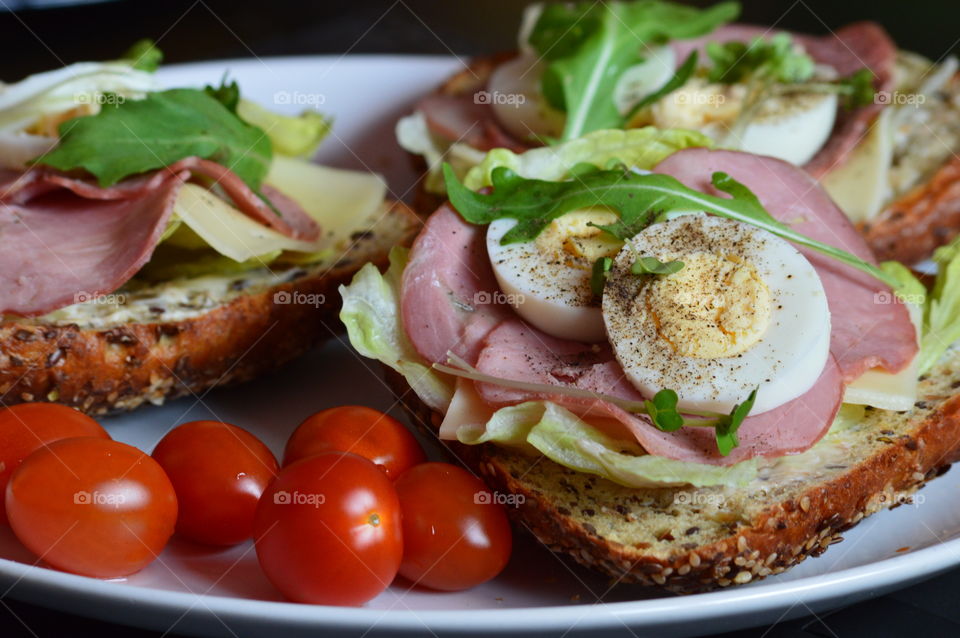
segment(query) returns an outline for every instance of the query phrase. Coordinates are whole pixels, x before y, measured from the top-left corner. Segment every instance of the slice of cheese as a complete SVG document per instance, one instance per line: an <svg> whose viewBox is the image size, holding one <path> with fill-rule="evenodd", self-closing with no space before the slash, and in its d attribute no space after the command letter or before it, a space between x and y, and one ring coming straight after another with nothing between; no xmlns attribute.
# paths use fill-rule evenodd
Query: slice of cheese
<svg viewBox="0 0 960 638"><path fill-rule="evenodd" d="M383 203L386 186L380 175L325 167L304 160L275 156L266 181L299 204L321 227L322 237L314 241L295 240L275 231L252 219L227 202L201 187L190 183L183 185L174 206L174 216L193 233L178 231L171 241L181 246L197 248L208 245L220 253L239 262L277 251L315 253L325 248L333 237L340 237L352 227L357 219L365 219Z"/></svg>
<svg viewBox="0 0 960 638"><path fill-rule="evenodd" d="M865 405L888 410L903 411L912 409L917 399L919 382L918 375L919 351L911 363L898 373L893 374L871 369L846 387L843 403ZM911 318L919 336L922 319L922 310L914 304L907 304Z"/></svg>
<svg viewBox="0 0 960 638"><path fill-rule="evenodd" d="M279 250L288 250L308 252L320 250L324 241L304 241L292 239L257 222L208 190L198 185L187 183L182 186L174 205L174 215L206 243L220 253L236 261L240 262Z"/></svg>
<svg viewBox="0 0 960 638"><path fill-rule="evenodd" d="M843 164L823 177L821 183L833 199L854 223L869 221L879 213L888 196L888 177L894 151L892 121L894 109L887 108L876 118L869 131Z"/></svg>
<svg viewBox="0 0 960 638"><path fill-rule="evenodd" d="M335 234L340 235L358 219L366 217L383 203L388 189L383 178L378 174L325 167L308 161L275 155L265 181L295 201L320 224L324 235Z"/></svg>

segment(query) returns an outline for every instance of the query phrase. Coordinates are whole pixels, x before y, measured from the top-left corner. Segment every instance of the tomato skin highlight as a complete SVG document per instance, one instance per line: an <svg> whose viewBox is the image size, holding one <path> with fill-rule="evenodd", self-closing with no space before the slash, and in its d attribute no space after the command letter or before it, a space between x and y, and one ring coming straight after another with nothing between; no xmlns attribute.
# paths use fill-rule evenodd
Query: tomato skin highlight
<svg viewBox="0 0 960 638"><path fill-rule="evenodd" d="M39 403L26 403L0 409L0 523L7 523L4 504L6 487L11 475L24 459L37 449L46 444L60 439L78 437L97 437L110 440L109 434L94 419L62 404Z"/></svg>
<svg viewBox="0 0 960 638"><path fill-rule="evenodd" d="M6 490L6 509L13 532L29 550L57 569L97 578L117 578L137 572L151 562L163 549L174 530L177 514L177 501L173 487L163 470L152 458L136 448L116 441L87 437L56 441L34 452L13 473Z"/></svg>
<svg viewBox="0 0 960 638"><path fill-rule="evenodd" d="M350 452L368 459L382 468L392 480L411 467L425 461L425 456L422 449L412 434L397 420L383 413L368 407L347 405L323 410L305 419L288 440L284 455L284 466L316 454L332 451Z"/></svg>
<svg viewBox="0 0 960 638"><path fill-rule="evenodd" d="M179 509L176 532L186 538L203 544L230 546L251 538L254 515L260 496L279 471L278 464L270 449L252 434L236 426L216 421L195 421L180 425L168 433L155 447L152 456L166 472L177 494Z"/></svg>
<svg viewBox="0 0 960 638"><path fill-rule="evenodd" d="M349 453L329 452L298 461L283 469L263 494L255 516L254 533L258 560L269 580L288 598L296 602L332 605L360 605L381 593L394 579L402 557L400 510L395 489L382 470L367 459Z"/></svg>
<svg viewBox="0 0 960 638"><path fill-rule="evenodd" d="M494 502L490 491L482 481L460 467L445 463L426 463L408 470L395 481L403 517L404 556L399 573L413 583L444 591L458 591L470 588L494 578L503 570L509 560L512 548L512 532L503 506Z"/></svg>

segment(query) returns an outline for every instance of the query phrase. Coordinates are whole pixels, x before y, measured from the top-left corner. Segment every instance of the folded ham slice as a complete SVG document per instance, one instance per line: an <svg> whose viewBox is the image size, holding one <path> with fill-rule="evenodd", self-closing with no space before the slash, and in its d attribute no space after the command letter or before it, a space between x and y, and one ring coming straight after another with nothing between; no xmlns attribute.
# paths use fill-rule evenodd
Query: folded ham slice
<svg viewBox="0 0 960 638"><path fill-rule="evenodd" d="M470 363L475 363L486 334L501 321L514 315L512 308L499 302L498 286L488 258L485 240L486 227L469 225L448 205L444 205L430 217L412 247L409 261L403 273L401 289L401 315L405 329L418 353L432 363L446 363L448 350L453 352Z"/></svg>
<svg viewBox="0 0 960 638"><path fill-rule="evenodd" d="M584 417L611 418L623 424L648 453L678 460L715 465L728 465L756 457L778 457L807 450L827 432L842 401L844 384L832 356L817 382L807 393L780 407L756 416L747 417L738 431L740 445L725 457L718 454L713 429L688 427L672 433L659 431L644 417L636 415L602 399L587 399L556 393L533 393L485 383L476 383L480 396L493 406L507 405L535 399L546 400L562 405ZM638 401L644 399L628 381L609 347L583 344L553 338L514 318L503 322L488 334L476 367L483 373L500 378L550 385L573 387L626 400Z"/></svg>
<svg viewBox="0 0 960 638"><path fill-rule="evenodd" d="M263 224L290 237L307 240L316 239L321 231L314 220L293 201L267 186L263 190L278 214L229 169L203 158L186 158L164 169L128 179L103 189L91 181L45 168L36 168L23 172L0 170L0 314L35 316L118 289L148 261L168 223L180 186L190 178L203 178L214 188L221 190L244 213Z"/></svg>
<svg viewBox="0 0 960 638"><path fill-rule="evenodd" d="M718 171L725 172L751 189L771 215L808 237L843 249L871 263L875 263L871 250L843 212L808 174L781 160L734 151L713 151L705 149L685 149L663 160L656 168L656 172L672 175L688 186L704 192L720 195L711 185L711 175ZM869 369L879 367L888 372L898 372L908 365L917 352L916 332L905 305L897 302L889 287L868 275L809 249L797 246L815 267L825 288L832 317L831 349L846 382L853 381Z"/></svg>

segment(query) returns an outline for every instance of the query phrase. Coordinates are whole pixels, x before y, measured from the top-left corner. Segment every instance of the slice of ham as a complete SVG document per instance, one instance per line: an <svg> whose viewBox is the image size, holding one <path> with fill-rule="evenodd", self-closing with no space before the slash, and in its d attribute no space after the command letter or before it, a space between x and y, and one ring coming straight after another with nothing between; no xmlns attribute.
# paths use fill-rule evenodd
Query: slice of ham
<svg viewBox="0 0 960 638"><path fill-rule="evenodd" d="M879 24L864 21L847 25L830 34L819 36L796 34L790 34L817 63L832 67L840 77L846 77L864 67L874 74L874 88L879 91L892 91L895 83L894 72L897 46ZM827 142L804 167L811 174L819 178L842 163L865 135L875 117L884 106L884 102L877 102L850 111L840 108L831 136ZM706 43L711 42L724 43L734 41L748 42L757 37L771 37L784 31L754 25L730 24L719 28L706 37L670 43L680 64L694 49L699 52L701 61L706 59Z"/></svg>
<svg viewBox="0 0 960 638"><path fill-rule="evenodd" d="M298 204L271 186L264 184L260 190L279 213L275 212L233 172L220 164L197 157L190 157L179 161L163 169L143 175L131 177L109 187L100 187L91 180L40 167L21 173L6 170L0 176L0 200L8 203L23 204L45 193L61 188L69 190L81 198L92 200L110 200L135 198L153 190L171 176L187 170L194 176L212 180L214 187L223 191L239 210L253 219L291 238L309 241L316 239L320 232L319 225Z"/></svg>
<svg viewBox="0 0 960 638"><path fill-rule="evenodd" d="M135 197L108 199L84 199L65 189L50 192L26 205L0 202L0 307L0 312L28 316L37 315L114 291L129 279L149 258L168 223L179 188L190 175L188 171L165 175L155 187Z"/></svg>
<svg viewBox="0 0 960 638"><path fill-rule="evenodd" d="M685 149L663 160L656 168L656 172L672 175L688 186L704 192L721 195L710 183L712 174L717 171L725 172L751 189L771 215L809 237L845 250L871 263L875 260L866 242L818 183L802 170L781 160L733 151L713 151L705 149ZM877 367L889 372L898 372L908 365L917 352L916 333L905 305L890 302L895 299L889 287L864 273L809 249L797 246L816 268L825 288L832 317L831 349L846 382L853 381L869 369Z"/></svg>
<svg viewBox="0 0 960 638"><path fill-rule="evenodd" d="M490 105L486 103L477 103L473 93L457 95L433 93L421 99L415 108L423 114L431 133L450 143L463 143L482 151L503 147L520 153L530 147L515 139L500 126Z"/></svg>
<svg viewBox="0 0 960 638"><path fill-rule="evenodd" d="M262 190L280 214L276 213L233 172L213 162L197 158L186 158L164 169L128 179L103 189L90 180L41 167L22 172L0 169L0 299L0 313L35 316L118 289L149 260L169 220L180 186L188 179L200 177L225 193L246 215L292 238L314 240L321 234L318 225L297 203L266 185Z"/></svg>
<svg viewBox="0 0 960 638"><path fill-rule="evenodd" d="M486 250L485 228L468 224L450 206L444 205L429 218L411 249L401 284L401 316L406 331L417 352L430 362L446 363L449 350L471 363L476 362L483 340L489 331L502 320L514 315L509 306L498 303L498 288Z"/></svg>
<svg viewBox="0 0 960 638"><path fill-rule="evenodd" d="M713 429L689 427L671 433L659 431L646 418L632 414L614 404L599 398L588 399L561 394L530 392L487 383L476 383L479 395L493 406L511 405L530 400L548 400L566 407L584 417L612 418L624 425L647 452L671 459L715 465L728 465L757 457L778 457L807 450L820 440L829 428L840 406L844 387L839 368L831 356L817 383L802 396L769 412L746 418L738 431L740 445L725 457L718 453ZM500 324L488 334L476 366L480 372L504 379L576 388L631 401L644 399L628 381L608 346L587 345L553 338L514 318Z"/></svg>

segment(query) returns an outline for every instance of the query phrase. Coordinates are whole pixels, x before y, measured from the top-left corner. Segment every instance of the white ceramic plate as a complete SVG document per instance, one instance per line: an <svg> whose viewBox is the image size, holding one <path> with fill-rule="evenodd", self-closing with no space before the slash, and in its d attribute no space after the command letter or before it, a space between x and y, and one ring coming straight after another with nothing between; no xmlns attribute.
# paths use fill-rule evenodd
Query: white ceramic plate
<svg viewBox="0 0 960 638"><path fill-rule="evenodd" d="M554 556L530 539L518 539L514 559L504 573L492 582L466 592L446 594L394 586L363 608L336 608L285 603L260 573L250 544L218 552L175 540L155 563L129 579L108 583L38 567L5 527L0 530L0 594L75 613L175 633L214 635L417 635L425 633L465 635L595 634L652 631L659 635L704 634L769 623L847 604L933 575L960 562L960 482L951 473L927 486L915 503L869 518L826 554L780 576L743 587L691 597L663 597L636 587L622 586L610 590L607 581ZM199 85L218 82L225 70L238 79L246 96L294 113L313 103L336 117L336 135L325 143L319 160L340 166L364 167L387 174L395 197L407 196L417 177L393 139L393 123L423 93L460 66L457 60L444 57L354 56L250 60L195 64L163 69L163 81L172 85ZM104 421L113 437L148 450L174 425L199 418L223 419L253 431L278 453L295 424L314 411L342 403L361 403L398 412L376 369L337 339L269 378L237 388L220 390Z"/></svg>

